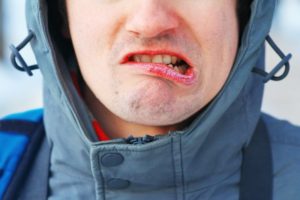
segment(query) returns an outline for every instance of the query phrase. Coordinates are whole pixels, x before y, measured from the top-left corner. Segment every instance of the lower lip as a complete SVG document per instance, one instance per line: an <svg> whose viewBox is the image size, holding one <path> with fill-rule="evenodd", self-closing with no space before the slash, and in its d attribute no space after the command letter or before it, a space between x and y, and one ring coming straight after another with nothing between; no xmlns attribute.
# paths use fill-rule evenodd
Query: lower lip
<svg viewBox="0 0 300 200"><path fill-rule="evenodd" d="M167 66L163 64L155 63L144 63L132 62L128 62L124 64L126 64L132 67L136 67L137 68L142 69L147 72L146 73L159 77L169 80L188 86L193 85L196 81L196 75L195 71L191 68L188 69L185 75L181 74Z"/></svg>

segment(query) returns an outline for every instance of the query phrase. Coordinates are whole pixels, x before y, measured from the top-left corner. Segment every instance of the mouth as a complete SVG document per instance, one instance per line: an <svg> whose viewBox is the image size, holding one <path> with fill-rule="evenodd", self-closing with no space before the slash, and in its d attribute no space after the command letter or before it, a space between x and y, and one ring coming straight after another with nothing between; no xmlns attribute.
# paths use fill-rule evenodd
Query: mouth
<svg viewBox="0 0 300 200"><path fill-rule="evenodd" d="M187 85L192 85L195 81L196 77L194 68L187 59L182 56L175 53L169 52L145 51L147 52L141 52L131 53L125 56L121 63L122 64L126 64L137 67L142 68L148 73L155 76L173 81Z"/></svg>

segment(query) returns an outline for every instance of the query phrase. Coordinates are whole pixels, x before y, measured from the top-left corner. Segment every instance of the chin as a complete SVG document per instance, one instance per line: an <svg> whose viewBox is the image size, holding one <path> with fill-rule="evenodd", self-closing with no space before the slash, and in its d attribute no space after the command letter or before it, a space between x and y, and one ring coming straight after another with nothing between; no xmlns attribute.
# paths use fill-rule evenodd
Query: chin
<svg viewBox="0 0 300 200"><path fill-rule="evenodd" d="M178 110L167 111L166 112L167 108L161 110L156 107L154 108L143 109L135 110L131 110L125 113L116 113L119 117L128 122L142 125L151 126L166 126L175 125L181 123L189 118L192 114L189 114L185 112Z"/></svg>

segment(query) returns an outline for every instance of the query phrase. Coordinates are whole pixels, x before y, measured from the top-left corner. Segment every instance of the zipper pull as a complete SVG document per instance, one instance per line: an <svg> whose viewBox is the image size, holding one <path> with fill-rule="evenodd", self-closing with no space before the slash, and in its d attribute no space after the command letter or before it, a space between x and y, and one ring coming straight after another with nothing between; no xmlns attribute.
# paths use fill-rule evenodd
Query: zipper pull
<svg viewBox="0 0 300 200"><path fill-rule="evenodd" d="M154 141L158 140L158 138L154 136L146 135L142 137L137 137L129 136L126 140L125 138L126 143L136 145L146 144Z"/></svg>

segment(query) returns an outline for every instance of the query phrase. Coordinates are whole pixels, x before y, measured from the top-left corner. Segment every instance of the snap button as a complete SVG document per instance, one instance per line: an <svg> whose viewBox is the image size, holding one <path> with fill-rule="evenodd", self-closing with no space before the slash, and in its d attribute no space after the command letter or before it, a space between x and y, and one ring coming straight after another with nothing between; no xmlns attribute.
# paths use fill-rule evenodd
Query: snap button
<svg viewBox="0 0 300 200"><path fill-rule="evenodd" d="M101 158L101 162L103 166L107 167L111 167L119 165L123 163L124 159L124 158L121 154L117 153L110 153L103 155Z"/></svg>
<svg viewBox="0 0 300 200"><path fill-rule="evenodd" d="M117 179L110 179L107 183L108 190L109 189L115 190L119 189L123 189L127 188L130 184L131 183L127 180Z"/></svg>

